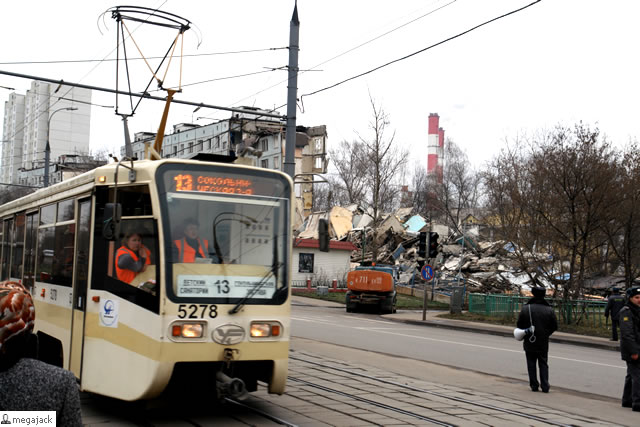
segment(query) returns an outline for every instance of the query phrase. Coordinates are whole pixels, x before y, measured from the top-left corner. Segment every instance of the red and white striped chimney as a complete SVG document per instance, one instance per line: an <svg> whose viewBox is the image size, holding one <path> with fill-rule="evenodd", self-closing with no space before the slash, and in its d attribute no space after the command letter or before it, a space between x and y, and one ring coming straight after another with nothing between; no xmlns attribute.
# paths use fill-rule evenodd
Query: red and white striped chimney
<svg viewBox="0 0 640 427"><path fill-rule="evenodd" d="M429 113L428 132L428 147L427 174L430 175L435 174L437 177L437 182L442 183L443 158L444 156L444 130L439 125L439 115L436 113Z"/></svg>

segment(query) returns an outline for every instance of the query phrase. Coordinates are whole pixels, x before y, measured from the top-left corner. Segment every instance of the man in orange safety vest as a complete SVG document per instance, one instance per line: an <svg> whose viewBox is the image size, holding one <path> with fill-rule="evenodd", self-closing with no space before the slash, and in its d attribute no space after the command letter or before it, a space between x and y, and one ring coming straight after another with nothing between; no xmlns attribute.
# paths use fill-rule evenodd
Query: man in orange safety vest
<svg viewBox="0 0 640 427"><path fill-rule="evenodd" d="M209 258L209 244L208 240L198 238L198 230L199 224L194 218L188 218L184 224L184 236L180 239L174 240L174 244L177 250L177 254L178 262L183 263L191 263L196 262L196 258L200 258L205 259Z"/></svg>

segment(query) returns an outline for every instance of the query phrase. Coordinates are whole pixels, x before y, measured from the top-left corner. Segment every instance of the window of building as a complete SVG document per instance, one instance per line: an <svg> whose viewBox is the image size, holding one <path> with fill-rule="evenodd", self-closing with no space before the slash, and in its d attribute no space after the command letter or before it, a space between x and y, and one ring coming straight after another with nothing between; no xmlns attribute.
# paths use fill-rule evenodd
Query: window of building
<svg viewBox="0 0 640 427"><path fill-rule="evenodd" d="M203 140L199 140L196 147L196 152L200 152L203 151Z"/></svg>
<svg viewBox="0 0 640 427"><path fill-rule="evenodd" d="M274 169L279 170L280 168L280 157L276 156L275 158L274 156Z"/></svg>
<svg viewBox="0 0 640 427"><path fill-rule="evenodd" d="M188 153L192 153L193 151L193 142L189 142L188 145Z"/></svg>
<svg viewBox="0 0 640 427"><path fill-rule="evenodd" d="M314 253L299 253L299 263L298 272L303 273L313 273L314 267Z"/></svg>
<svg viewBox="0 0 640 427"><path fill-rule="evenodd" d="M181 157L184 153L184 144L180 144L180 148L179 153Z"/></svg>
<svg viewBox="0 0 640 427"><path fill-rule="evenodd" d="M207 142L207 148L209 151L212 147L212 143L211 139L208 139Z"/></svg>
<svg viewBox="0 0 640 427"><path fill-rule="evenodd" d="M220 141L218 136L214 137L214 146L217 151L220 147Z"/></svg>
<svg viewBox="0 0 640 427"><path fill-rule="evenodd" d="M260 140L261 147L261 151L264 152L268 151L269 147L268 146L268 139L266 138L264 138Z"/></svg>
<svg viewBox="0 0 640 427"><path fill-rule="evenodd" d="M268 159L264 159L262 160L261 161L261 167L264 168L269 168L269 164Z"/></svg>
<svg viewBox="0 0 640 427"><path fill-rule="evenodd" d="M177 152L177 146L173 146L173 156L176 156Z"/></svg>

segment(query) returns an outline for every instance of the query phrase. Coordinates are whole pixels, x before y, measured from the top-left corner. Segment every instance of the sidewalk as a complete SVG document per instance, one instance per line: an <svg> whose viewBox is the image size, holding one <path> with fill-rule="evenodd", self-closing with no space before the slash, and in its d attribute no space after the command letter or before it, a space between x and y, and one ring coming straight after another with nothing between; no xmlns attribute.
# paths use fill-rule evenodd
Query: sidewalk
<svg viewBox="0 0 640 427"><path fill-rule="evenodd" d="M513 337L513 330L515 326L508 326L441 318L437 316L447 312L445 311L428 310L426 314L426 320L422 320L422 310L398 310L398 312L393 314L381 315L383 318L408 324L452 329L463 330L472 332L489 334ZM551 342L570 344L603 349L614 351L619 351L619 342L613 342L606 338L588 336L559 332L555 332L550 338ZM344 308L344 304L316 299L297 296L293 296L292 301L294 305L320 306L331 307Z"/></svg>

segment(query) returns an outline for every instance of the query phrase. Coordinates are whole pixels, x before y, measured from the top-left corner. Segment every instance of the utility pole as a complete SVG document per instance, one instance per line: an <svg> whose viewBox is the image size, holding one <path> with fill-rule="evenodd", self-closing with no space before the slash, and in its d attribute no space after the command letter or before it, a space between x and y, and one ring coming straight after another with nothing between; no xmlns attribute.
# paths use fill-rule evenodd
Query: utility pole
<svg viewBox="0 0 640 427"><path fill-rule="evenodd" d="M64 107L66 108L61 108L53 111L49 117L48 121L47 130L47 137L45 151L44 177L43 181L44 187L49 187L49 173L50 151L50 126L51 120L56 113L60 111L74 111L79 109L75 107Z"/></svg>
<svg viewBox="0 0 640 427"><path fill-rule="evenodd" d="M300 24L298 17L297 4L296 0L292 17L290 23L290 31L289 52L287 109L286 136L286 146L284 167L284 171L294 180L295 174L295 154L296 132L297 81L298 71L299 34Z"/></svg>

